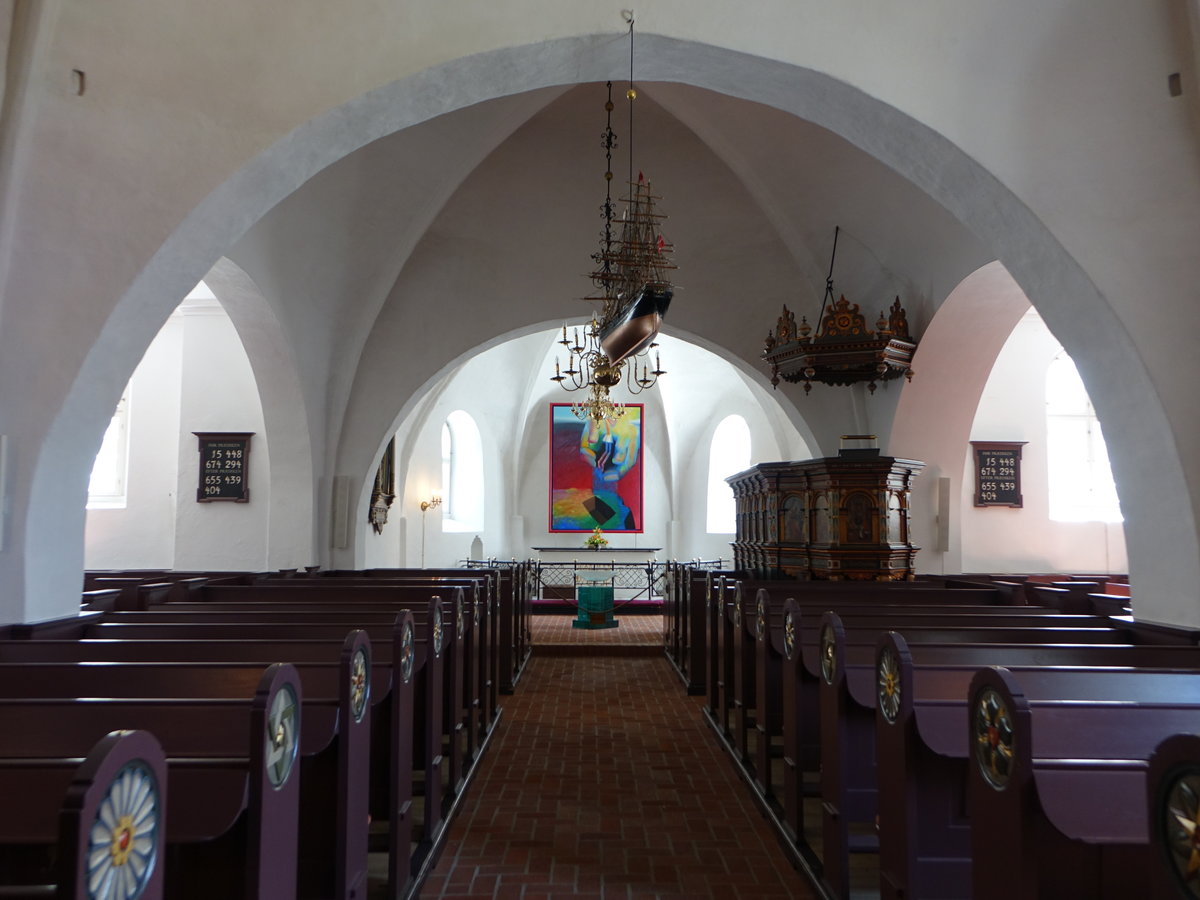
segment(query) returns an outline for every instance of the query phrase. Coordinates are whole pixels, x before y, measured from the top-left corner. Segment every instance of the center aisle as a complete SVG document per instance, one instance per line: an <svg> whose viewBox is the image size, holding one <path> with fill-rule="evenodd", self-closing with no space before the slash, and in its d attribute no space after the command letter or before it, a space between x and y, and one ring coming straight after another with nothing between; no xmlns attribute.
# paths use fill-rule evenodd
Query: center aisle
<svg viewBox="0 0 1200 900"><path fill-rule="evenodd" d="M688 698L660 648L654 656L539 655L535 637L534 654L513 696L504 698L503 720L451 832L444 852L421 892L423 898L626 898L813 898L802 876L791 868L775 837L702 719L698 698Z"/></svg>

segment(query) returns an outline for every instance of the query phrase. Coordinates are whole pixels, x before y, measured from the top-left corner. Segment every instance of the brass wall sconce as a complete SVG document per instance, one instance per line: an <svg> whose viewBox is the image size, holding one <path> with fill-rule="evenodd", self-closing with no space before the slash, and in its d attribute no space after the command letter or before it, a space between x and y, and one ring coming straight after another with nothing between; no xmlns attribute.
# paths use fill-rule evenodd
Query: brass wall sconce
<svg viewBox="0 0 1200 900"><path fill-rule="evenodd" d="M425 514L429 509L439 507L442 503L442 498L440 492L434 492L429 500L424 500L420 502L419 507L422 513L422 520L421 561L421 568L425 568Z"/></svg>

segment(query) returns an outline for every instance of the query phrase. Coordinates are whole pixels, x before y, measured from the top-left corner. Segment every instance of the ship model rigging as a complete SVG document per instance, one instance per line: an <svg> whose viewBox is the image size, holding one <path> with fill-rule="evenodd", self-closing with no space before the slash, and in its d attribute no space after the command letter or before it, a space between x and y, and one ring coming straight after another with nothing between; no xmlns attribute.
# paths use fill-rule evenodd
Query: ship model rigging
<svg viewBox="0 0 1200 900"><path fill-rule="evenodd" d="M599 305L588 324L570 330L565 325L559 343L568 353L566 370L556 358L553 380L567 391L586 391L587 399L572 404L575 415L581 419L603 420L621 416L625 405L611 398L609 391L622 382L630 394L637 394L653 386L664 372L655 342L675 290L669 274L676 266L670 261L674 247L662 234L661 223L666 217L656 210L657 197L642 172L634 180L631 147L627 196L620 198L626 206L618 219L612 193L612 153L617 141L612 126L612 82L607 82L606 127L602 140L606 155L606 197L601 209L605 220L599 250L591 255L595 267L589 274L596 292L582 299ZM637 97L632 78L632 19L630 15L631 73L627 98L630 102L630 136L632 132L632 101ZM650 352L655 350L652 368Z"/></svg>

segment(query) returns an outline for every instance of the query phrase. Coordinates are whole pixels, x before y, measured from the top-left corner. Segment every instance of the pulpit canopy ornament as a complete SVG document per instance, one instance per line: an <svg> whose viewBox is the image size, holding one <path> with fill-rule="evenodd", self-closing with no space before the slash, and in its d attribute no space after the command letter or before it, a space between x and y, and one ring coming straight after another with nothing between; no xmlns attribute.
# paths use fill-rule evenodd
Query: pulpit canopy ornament
<svg viewBox="0 0 1200 900"><path fill-rule="evenodd" d="M865 382L873 394L878 381L888 381L899 377L912 378L911 360L917 343L910 335L905 310L897 297L887 313L881 311L873 331L869 328L858 304L852 304L843 296L833 301L833 267L840 228L835 228L833 252L816 333L803 315L798 325L794 313L785 305L774 330L768 332L762 356L770 367L772 384L776 387L781 379L794 383L803 382L806 395L815 381L829 385L848 385Z"/></svg>

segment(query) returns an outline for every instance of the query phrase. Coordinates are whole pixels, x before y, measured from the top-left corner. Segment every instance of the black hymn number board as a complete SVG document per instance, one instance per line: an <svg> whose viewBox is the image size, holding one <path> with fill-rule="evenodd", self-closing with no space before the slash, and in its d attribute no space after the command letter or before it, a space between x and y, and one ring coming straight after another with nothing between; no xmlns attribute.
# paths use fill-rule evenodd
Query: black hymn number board
<svg viewBox="0 0 1200 900"><path fill-rule="evenodd" d="M1022 448L1026 442L988 442L972 441L976 488L973 506L980 507L1001 506L1019 508L1023 507L1020 472Z"/></svg>
<svg viewBox="0 0 1200 900"><path fill-rule="evenodd" d="M208 433L194 432L198 439L200 460L197 502L229 501L236 502L249 502L248 480L250 443L253 433Z"/></svg>

